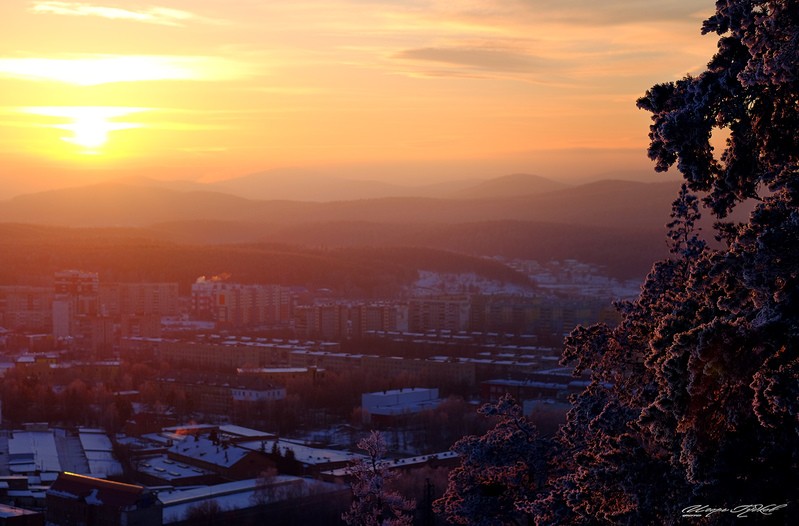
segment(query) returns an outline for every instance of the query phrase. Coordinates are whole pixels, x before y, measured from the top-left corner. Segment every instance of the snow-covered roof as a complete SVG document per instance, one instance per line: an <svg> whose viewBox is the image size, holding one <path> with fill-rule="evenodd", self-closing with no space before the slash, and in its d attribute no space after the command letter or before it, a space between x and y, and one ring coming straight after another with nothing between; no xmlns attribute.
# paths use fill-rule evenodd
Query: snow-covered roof
<svg viewBox="0 0 799 526"><path fill-rule="evenodd" d="M43 429L38 431L13 431L7 439L9 455L5 458L1 457L10 474L41 473L42 478L52 481L58 473L65 471L105 478L122 473L122 466L114 457L110 439L100 430L83 429L75 436L62 430Z"/></svg>
<svg viewBox="0 0 799 526"><path fill-rule="evenodd" d="M109 461L114 459L113 453L110 451L93 451L87 450L85 452L86 458L90 461Z"/></svg>
<svg viewBox="0 0 799 526"><path fill-rule="evenodd" d="M221 425L219 428L219 432L225 434L237 437L253 438L258 437L258 438L275 436L271 433L235 425Z"/></svg>
<svg viewBox="0 0 799 526"><path fill-rule="evenodd" d="M282 439L278 439L277 444L279 451L285 455L286 450L292 450L297 461L308 465L322 465L353 461L364 457L363 455L347 451L316 448L305 445L299 442L291 441ZM237 445L243 448L259 452L263 446L263 450L268 453L272 451L275 440L258 440L260 441L244 442Z"/></svg>
<svg viewBox="0 0 799 526"><path fill-rule="evenodd" d="M423 393L424 394L428 394L432 396L437 396L439 390L435 388L419 388L415 387L413 388L403 388L367 393L368 396L378 398L383 397L392 398L402 394L406 395L414 393L417 394Z"/></svg>
<svg viewBox="0 0 799 526"><path fill-rule="evenodd" d="M83 448L87 453L90 451L96 451L111 452L113 449L111 441L105 433L99 430L80 430L79 435L80 441Z"/></svg>
<svg viewBox="0 0 799 526"><path fill-rule="evenodd" d="M15 431L8 441L9 449L9 467L12 473L22 473L34 471L42 471L61 472L62 468L60 463L54 435L51 431L42 432L24 431Z"/></svg>
<svg viewBox="0 0 799 526"><path fill-rule="evenodd" d="M157 455L159 456L148 457L137 463L137 471L159 478L166 481L174 482L183 479L193 478L201 476L214 474L212 472L196 467L169 459L166 455Z"/></svg>
<svg viewBox="0 0 799 526"><path fill-rule="evenodd" d="M215 444L206 437L200 437L196 439L191 438L175 444L167 450L171 453L196 459L202 462L222 467L228 468L233 466L243 459L251 451L235 445L229 445L226 447L221 444Z"/></svg>
<svg viewBox="0 0 799 526"><path fill-rule="evenodd" d="M253 506L254 495L258 484L255 479L246 480L185 490L177 490L165 492L159 492L158 497L163 504L162 512L163 518L163 524L169 524L185 520L191 508L204 501L216 501L222 509L230 510L247 508ZM300 481L295 477L280 476L275 478L295 480Z"/></svg>
<svg viewBox="0 0 799 526"><path fill-rule="evenodd" d="M165 436L160 433L149 433L141 436L141 438L150 442L158 444L163 446L167 446L173 438Z"/></svg>
<svg viewBox="0 0 799 526"><path fill-rule="evenodd" d="M255 506L256 494L259 490L258 480L254 479L245 480L204 487L183 490L159 491L158 498L163 504L163 525L184 521L191 508L205 501L216 501L222 509L227 510L242 509ZM290 497L296 497L316 493L326 493L340 490L342 486L293 476L279 475L268 480L270 492L260 494L262 498L267 498L272 502L277 502Z"/></svg>
<svg viewBox="0 0 799 526"><path fill-rule="evenodd" d="M422 466L432 461L436 461L453 460L459 457L458 453L451 451L430 454L383 461L383 464L390 469L401 468L409 468L415 466ZM349 474L349 467L345 467L323 472L326 475L330 475L334 477L343 478Z"/></svg>
<svg viewBox="0 0 799 526"><path fill-rule="evenodd" d="M100 478L107 478L120 475L123 473L123 469L120 463L113 458L105 459L94 459L88 458L89 471L92 476Z"/></svg>

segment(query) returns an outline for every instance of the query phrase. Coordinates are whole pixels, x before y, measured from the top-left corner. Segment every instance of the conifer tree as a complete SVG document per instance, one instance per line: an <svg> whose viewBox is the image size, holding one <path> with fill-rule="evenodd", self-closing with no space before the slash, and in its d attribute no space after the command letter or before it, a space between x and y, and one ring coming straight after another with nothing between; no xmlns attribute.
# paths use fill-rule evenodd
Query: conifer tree
<svg viewBox="0 0 799 526"><path fill-rule="evenodd" d="M342 515L344 522L351 526L408 526L412 524L415 502L405 498L388 487L388 482L396 476L388 467L385 457L387 449L383 435L377 431L372 431L369 436L359 441L357 446L366 453L366 457L349 468L349 473L352 478L351 484L353 499L349 510Z"/></svg>
<svg viewBox="0 0 799 526"><path fill-rule="evenodd" d="M622 317L619 326L577 327L566 341L564 363L591 374L592 384L576 399L549 455L545 486L532 497L515 499L514 507L537 525L576 524L682 524L689 506L729 509L747 505L775 505L748 513L748 517L765 518L777 524L799 524L799 0L717 0L715 13L703 24L703 32L718 34L718 50L702 74L654 86L637 103L652 115L649 155L659 172L676 166L685 182L674 203L668 237L672 257L654 264L637 300L617 305ZM700 199L705 212L715 217L715 244L705 244L697 228ZM737 224L727 219L744 202L755 204L747 221ZM731 523L739 518L728 511L698 519L698 523ZM723 133L728 137L722 152L714 151L712 137ZM449 492L466 492L451 478ZM494 444L510 452L515 446Z"/></svg>
<svg viewBox="0 0 799 526"><path fill-rule="evenodd" d="M535 500L546 472L546 452L552 445L548 440L541 438L532 423L522 415L521 407L510 396L505 396L495 404L486 404L479 410L484 416L498 418L495 427L482 436L467 436L458 441L452 449L462 457L461 465L453 469L449 476L450 482L444 496L435 503L436 510L444 514L451 523L487 526L518 525L527 523L528 515L520 504Z"/></svg>

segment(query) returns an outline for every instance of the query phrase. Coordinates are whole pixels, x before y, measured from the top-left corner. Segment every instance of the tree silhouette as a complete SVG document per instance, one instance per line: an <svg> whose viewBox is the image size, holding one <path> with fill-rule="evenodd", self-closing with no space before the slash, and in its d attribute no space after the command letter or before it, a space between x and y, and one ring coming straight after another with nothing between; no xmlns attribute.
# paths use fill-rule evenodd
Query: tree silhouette
<svg viewBox="0 0 799 526"><path fill-rule="evenodd" d="M777 507L748 513L781 524L796 524L799 518L799 241L799 1L718 0L714 15L704 22L703 32L719 34L718 50L702 74L652 87L637 105L652 113L649 154L660 172L676 165L686 182L674 203L668 237L672 258L655 263L636 301L618 304L622 319L618 326L577 327L567 339L563 362L591 374L592 384L576 399L548 457L549 469L545 486L531 499L513 497L513 506L536 524L679 524L690 505L732 509L749 504L773 504ZM699 199L691 193L703 193L701 203L718 221L713 227L719 245L708 247L698 233ZM756 202L747 222L737 224L725 220L744 201ZM696 523L727 523L738 518L724 511ZM720 156L713 148L711 139L722 131L729 135ZM451 478L449 492L466 495L470 489ZM494 446L510 454L516 446L507 440Z"/></svg>

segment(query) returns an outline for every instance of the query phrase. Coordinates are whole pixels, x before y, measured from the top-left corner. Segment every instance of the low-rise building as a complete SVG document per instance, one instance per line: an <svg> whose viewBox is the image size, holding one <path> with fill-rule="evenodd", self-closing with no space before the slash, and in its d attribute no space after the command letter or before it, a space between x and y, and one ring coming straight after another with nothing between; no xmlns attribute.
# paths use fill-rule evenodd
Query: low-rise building
<svg viewBox="0 0 799 526"><path fill-rule="evenodd" d="M275 385L267 380L255 377L241 377L234 375L219 375L182 372L159 378L153 382L162 400L183 400L190 411L216 415L233 415L247 410L249 405L278 401L286 398L286 388Z"/></svg>
<svg viewBox="0 0 799 526"><path fill-rule="evenodd" d="M163 524L179 526L198 523L192 521L201 520L203 524L268 524L272 526L287 526L299 524L338 524L342 513L350 505L351 497L349 486L284 475L277 475L215 485L159 492L158 496L163 505Z"/></svg>
<svg viewBox="0 0 799 526"><path fill-rule="evenodd" d="M143 486L120 483L66 472L61 474L47 491L47 510L46 515L47 523L56 526L160 526L162 522L162 506L154 494Z"/></svg>
<svg viewBox="0 0 799 526"><path fill-rule="evenodd" d="M230 481L257 477L260 473L274 468L274 463L264 451L249 449L208 436L195 436L187 436L182 440L176 440L167 451L168 458L177 463L195 467L217 474L224 479Z"/></svg>
<svg viewBox="0 0 799 526"><path fill-rule="evenodd" d="M435 408L441 403L438 388L406 388L362 394L363 423L372 423L377 425L388 424L408 415Z"/></svg>
<svg viewBox="0 0 799 526"><path fill-rule="evenodd" d="M101 430L81 430L76 433L61 429L51 429L45 424L29 424L26 430L14 430L0 440L7 449L9 455L0 455L0 470L18 476L36 475L44 480L55 480L58 473L65 471L103 478L121 475L122 467L114 457L110 440Z"/></svg>
<svg viewBox="0 0 799 526"><path fill-rule="evenodd" d="M243 448L267 453L288 472L299 475L308 476L313 476L323 471L345 467L358 460L364 458L362 454L345 451L313 447L298 441L275 438L240 443L239 446Z"/></svg>
<svg viewBox="0 0 799 526"><path fill-rule="evenodd" d="M216 484L226 482L224 478L212 471L173 460L166 455L158 455L138 459L134 464L136 471L136 480L149 486L168 486L179 487Z"/></svg>

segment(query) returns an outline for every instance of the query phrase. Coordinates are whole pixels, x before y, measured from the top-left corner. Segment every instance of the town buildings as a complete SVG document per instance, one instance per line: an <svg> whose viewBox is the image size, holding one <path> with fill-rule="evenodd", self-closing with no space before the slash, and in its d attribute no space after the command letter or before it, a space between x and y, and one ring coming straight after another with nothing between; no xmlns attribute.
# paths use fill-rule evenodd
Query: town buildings
<svg viewBox="0 0 799 526"><path fill-rule="evenodd" d="M53 306L54 293L53 289L48 287L21 285L13 285L9 286L0 286L0 326L10 330L26 330L30 332L49 333L53 330Z"/></svg>
<svg viewBox="0 0 799 526"><path fill-rule="evenodd" d="M73 432L65 429L52 428L45 424L28 424L25 429L6 431L0 434L0 472L21 476L36 476L45 480L54 480L59 473L67 471L85 475L105 478L122 475L122 466L114 457L112 444L105 432L97 429L81 429Z"/></svg>
<svg viewBox="0 0 799 526"><path fill-rule="evenodd" d="M430 331L469 332L510 332L517 335L534 334L542 341L558 341L576 325L603 321L612 322L618 318L610 303L612 293L630 293L613 282L603 281L595 275L596 270L573 261L547 268L515 262L517 267L531 273L531 278L542 281L540 287L532 292L482 291L478 289L458 294L429 291L391 300L365 301L324 296L315 299L312 293L299 294L299 289L279 284L244 284L224 278L199 278L191 287L191 296L182 302L177 283L124 283L103 281L95 271L64 270L53 273L51 286L27 285L0 286L0 327L16 332L51 334L56 342L66 342L95 354L110 353L125 337L161 337L163 319L181 316L213 322L217 330L284 330L301 339L336 341L367 338L380 332L425 333Z"/></svg>
<svg viewBox="0 0 799 526"><path fill-rule="evenodd" d="M345 487L335 483L318 493L309 479L347 468L355 457L349 450L363 429L385 426L397 451L422 459L428 456L417 453L442 450L458 438L421 429L442 414L473 413L480 402L493 402L508 393L530 409L549 412L549 401L560 401L581 390L587 382L559 369L560 339L575 324L611 319L605 303L597 297L581 297L551 284L534 294L437 291L381 301L297 293L297 289L278 285L237 284L229 280L198 280L191 288L191 297L180 297L177 283L104 283L95 272L61 271L52 277L52 286L0 286L0 332L5 361L0 366L16 385L27 387L27 405L9 403L6 422L20 424L33 406L61 404L47 412L55 421L71 419L125 430L113 443L101 431L50 428L46 424L10 430L0 436L0 476L4 468L9 489L0 488L0 503L44 510L51 503L64 517L93 518L102 514L96 507L92 491L121 491L125 488L94 481L92 489L71 500L59 500L59 486L89 484L89 479L124 481L140 487L168 488L157 496L165 524L190 523L186 514L213 511L213 500L237 507L225 511L224 520L257 522L268 506L302 507L317 498L321 510L328 497L348 499ZM283 436L302 427L319 433L335 426L349 428L335 448ZM232 424L265 426L273 432L251 432ZM116 461L118 453L132 459L126 471ZM161 428L194 420L204 425ZM125 509L138 507L136 499L125 505ZM76 406L75 415L59 414ZM81 403L70 407L68 395Z"/></svg>
<svg viewBox="0 0 799 526"><path fill-rule="evenodd" d="M56 526L160 526L162 522L161 503L153 492L142 486L111 481L67 472L62 472L47 491L47 523Z"/></svg>
<svg viewBox="0 0 799 526"><path fill-rule="evenodd" d="M54 273L51 287L26 285L0 286L0 326L17 332L51 334L55 341L69 341L95 353L110 350L117 345L120 336L159 336L161 327L160 323L162 316L176 316L180 312L178 283L102 283L97 273L75 270L64 270Z"/></svg>

